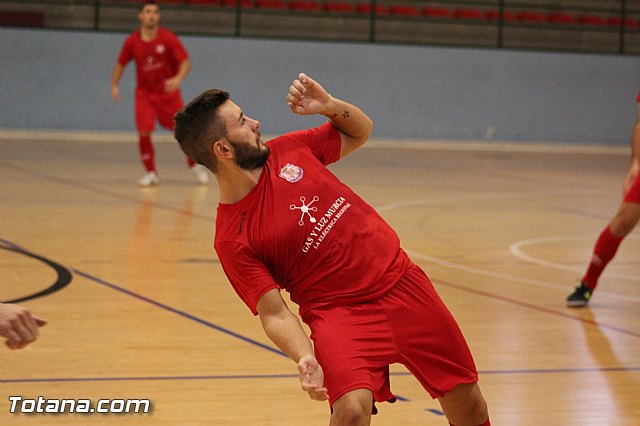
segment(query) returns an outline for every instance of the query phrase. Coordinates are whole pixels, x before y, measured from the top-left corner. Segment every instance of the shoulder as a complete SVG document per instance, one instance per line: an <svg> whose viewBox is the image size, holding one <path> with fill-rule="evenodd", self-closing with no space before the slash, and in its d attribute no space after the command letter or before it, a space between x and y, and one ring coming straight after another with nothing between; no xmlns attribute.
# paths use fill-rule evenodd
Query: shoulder
<svg viewBox="0 0 640 426"><path fill-rule="evenodd" d="M296 140L288 137L288 134L284 134L276 137L270 140L266 143L270 149L271 153L282 151L290 148L296 145Z"/></svg>
<svg viewBox="0 0 640 426"><path fill-rule="evenodd" d="M304 129L286 133L276 137L268 142L270 148L272 149L285 150L298 148L302 148L306 147L306 143L305 143L308 138L309 133L312 129Z"/></svg>
<svg viewBox="0 0 640 426"><path fill-rule="evenodd" d="M176 34L170 30L164 27L159 27L158 31L158 35L163 38L177 40L178 38Z"/></svg>
<svg viewBox="0 0 640 426"><path fill-rule="evenodd" d="M135 42L141 39L140 38L139 30L136 29L128 35L125 39L124 44L127 45Z"/></svg>
<svg viewBox="0 0 640 426"><path fill-rule="evenodd" d="M140 38L140 31L139 29L135 29L128 35L127 40L139 40Z"/></svg>

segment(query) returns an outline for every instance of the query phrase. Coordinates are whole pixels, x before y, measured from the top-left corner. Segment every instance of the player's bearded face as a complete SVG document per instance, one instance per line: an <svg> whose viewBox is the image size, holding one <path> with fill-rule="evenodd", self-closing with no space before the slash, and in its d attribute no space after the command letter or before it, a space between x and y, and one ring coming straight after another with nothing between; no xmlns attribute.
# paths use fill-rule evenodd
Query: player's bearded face
<svg viewBox="0 0 640 426"><path fill-rule="evenodd" d="M241 168L247 170L252 170L263 166L267 160L270 153L270 148L260 140L260 134L258 133L254 142L246 142L235 140L229 140L229 143L234 147L234 162Z"/></svg>

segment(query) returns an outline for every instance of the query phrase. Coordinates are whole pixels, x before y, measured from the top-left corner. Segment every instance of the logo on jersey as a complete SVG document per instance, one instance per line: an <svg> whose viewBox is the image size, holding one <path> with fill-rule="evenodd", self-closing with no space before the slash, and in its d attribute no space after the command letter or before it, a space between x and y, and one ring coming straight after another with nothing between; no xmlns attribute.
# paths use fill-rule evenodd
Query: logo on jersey
<svg viewBox="0 0 640 426"><path fill-rule="evenodd" d="M304 195L300 199L302 206L297 206L294 204L289 205L291 210L301 210L301 215L298 224L303 227L305 215L309 215L309 221L312 225L303 231L308 232L307 236L302 245L301 249L303 253L308 253L311 249L318 250L326 237L331 233L335 226L351 206L343 196L338 196L335 200L326 210L324 214L320 213L312 216L310 211L317 212L318 208L310 206L320 199L315 195L310 203L306 204Z"/></svg>
<svg viewBox="0 0 640 426"><path fill-rule="evenodd" d="M319 201L319 196L314 196L310 203L306 205L306 197L300 196L301 207L294 204L290 204L290 210L294 211L295 210L301 210L301 215L298 223L299 227L304 225L304 221L305 215L309 217L309 223L316 223L317 219L311 215L310 211L317 212L317 207L311 207L315 202Z"/></svg>
<svg viewBox="0 0 640 426"><path fill-rule="evenodd" d="M165 46L162 44L157 44L155 48L157 54L161 55L162 54L165 52Z"/></svg>
<svg viewBox="0 0 640 426"><path fill-rule="evenodd" d="M291 183L295 183L299 181L303 176L304 172L302 168L292 164L288 163L279 171L279 177L284 179Z"/></svg>

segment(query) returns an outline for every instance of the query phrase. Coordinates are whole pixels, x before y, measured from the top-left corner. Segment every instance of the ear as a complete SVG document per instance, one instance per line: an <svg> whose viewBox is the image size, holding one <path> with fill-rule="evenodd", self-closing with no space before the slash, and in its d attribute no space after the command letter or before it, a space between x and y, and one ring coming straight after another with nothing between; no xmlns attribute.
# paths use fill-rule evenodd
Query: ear
<svg viewBox="0 0 640 426"><path fill-rule="evenodd" d="M221 138L213 143L213 151L215 156L220 158L231 159L233 158L233 152L231 146L225 138Z"/></svg>

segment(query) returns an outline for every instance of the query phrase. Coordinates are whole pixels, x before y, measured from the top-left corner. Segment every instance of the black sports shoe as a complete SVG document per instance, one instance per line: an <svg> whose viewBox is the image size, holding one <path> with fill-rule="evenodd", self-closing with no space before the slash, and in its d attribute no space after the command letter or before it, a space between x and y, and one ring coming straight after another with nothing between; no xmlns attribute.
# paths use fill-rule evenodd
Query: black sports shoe
<svg viewBox="0 0 640 426"><path fill-rule="evenodd" d="M574 292L567 297L566 302L567 307L582 307L586 306L588 302L592 295L593 290L591 289L581 282L580 286L576 287Z"/></svg>

